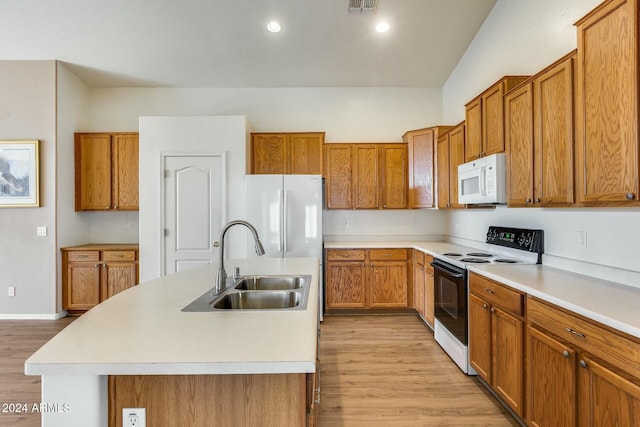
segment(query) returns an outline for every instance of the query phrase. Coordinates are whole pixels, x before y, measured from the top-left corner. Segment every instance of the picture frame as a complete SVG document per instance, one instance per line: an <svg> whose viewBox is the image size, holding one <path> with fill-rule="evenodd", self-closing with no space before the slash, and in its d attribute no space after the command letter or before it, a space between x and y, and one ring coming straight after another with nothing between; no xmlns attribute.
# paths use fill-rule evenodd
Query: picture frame
<svg viewBox="0 0 640 427"><path fill-rule="evenodd" d="M26 141L0 141L0 208L7 207L39 207L39 140L30 140Z"/></svg>

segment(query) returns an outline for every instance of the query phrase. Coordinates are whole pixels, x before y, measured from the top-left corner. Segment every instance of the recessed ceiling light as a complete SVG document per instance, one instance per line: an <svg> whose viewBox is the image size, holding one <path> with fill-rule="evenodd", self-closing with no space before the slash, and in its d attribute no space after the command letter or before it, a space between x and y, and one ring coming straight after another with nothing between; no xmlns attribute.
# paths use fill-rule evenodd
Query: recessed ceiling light
<svg viewBox="0 0 640 427"><path fill-rule="evenodd" d="M390 25L386 22L381 22L377 24L375 28L377 32L383 33L386 32L390 29Z"/></svg>
<svg viewBox="0 0 640 427"><path fill-rule="evenodd" d="M278 22L274 21L272 21L268 23L267 26L268 31L273 32L271 33L276 33L281 31L281 26Z"/></svg>

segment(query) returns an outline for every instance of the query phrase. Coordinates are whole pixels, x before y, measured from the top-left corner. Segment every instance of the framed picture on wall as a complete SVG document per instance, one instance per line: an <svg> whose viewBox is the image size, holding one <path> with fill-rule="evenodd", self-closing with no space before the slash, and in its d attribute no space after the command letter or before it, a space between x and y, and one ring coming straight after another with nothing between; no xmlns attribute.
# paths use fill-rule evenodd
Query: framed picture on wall
<svg viewBox="0 0 640 427"><path fill-rule="evenodd" d="M31 141L0 141L0 207L39 207L39 140Z"/></svg>

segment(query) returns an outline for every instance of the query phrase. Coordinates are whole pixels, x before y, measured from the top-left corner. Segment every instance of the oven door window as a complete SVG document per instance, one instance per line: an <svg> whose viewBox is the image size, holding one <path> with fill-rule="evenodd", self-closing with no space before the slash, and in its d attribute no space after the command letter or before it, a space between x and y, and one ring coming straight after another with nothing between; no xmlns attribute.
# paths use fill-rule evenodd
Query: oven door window
<svg viewBox="0 0 640 427"><path fill-rule="evenodd" d="M434 268L435 284L435 318L462 343L466 346L468 339L467 304L467 293L466 278L464 274L460 277L456 277L438 268Z"/></svg>
<svg viewBox="0 0 640 427"><path fill-rule="evenodd" d="M441 307L449 316L455 320L457 320L459 316L458 297L458 284L445 277L440 276L440 278L438 282L440 299L439 303Z"/></svg>

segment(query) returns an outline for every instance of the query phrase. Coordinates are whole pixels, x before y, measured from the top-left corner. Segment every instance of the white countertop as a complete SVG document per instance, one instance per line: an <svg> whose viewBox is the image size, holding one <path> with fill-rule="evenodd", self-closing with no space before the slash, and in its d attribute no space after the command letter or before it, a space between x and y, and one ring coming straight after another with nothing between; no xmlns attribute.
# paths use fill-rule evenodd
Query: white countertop
<svg viewBox="0 0 640 427"><path fill-rule="evenodd" d="M611 327L640 338L640 288L628 286L542 265L485 264L469 265L469 270L503 283L521 291L577 313ZM434 256L444 252L463 252L474 249L446 242L412 241L379 242L371 241L339 241L323 243L326 249L367 248L413 248Z"/></svg>
<svg viewBox="0 0 640 427"><path fill-rule="evenodd" d="M25 362L25 373L29 375L58 375L81 374L89 375L164 374L242 374L315 372L316 362L319 260L315 258L297 258L283 259L261 257L248 260L225 260L226 270L231 271L233 266L239 266L241 274L312 274L307 310L239 310L208 312L184 312L180 310L212 287L217 266L209 265L155 279L120 293L100 304L77 319L42 347Z"/></svg>

